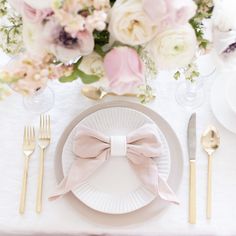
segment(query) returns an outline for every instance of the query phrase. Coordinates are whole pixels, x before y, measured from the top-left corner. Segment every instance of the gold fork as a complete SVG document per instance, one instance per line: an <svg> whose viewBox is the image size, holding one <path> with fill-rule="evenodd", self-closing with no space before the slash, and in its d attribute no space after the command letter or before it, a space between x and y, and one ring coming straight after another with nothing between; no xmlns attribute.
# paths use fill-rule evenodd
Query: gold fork
<svg viewBox="0 0 236 236"><path fill-rule="evenodd" d="M35 131L34 127L28 126L27 125L24 129L23 148L23 152L25 157L24 160L24 167L22 183L22 188L20 198L20 203L19 212L20 214L24 214L25 210L26 194L27 188L27 184L29 167L29 163L30 157L33 153L35 149Z"/></svg>
<svg viewBox="0 0 236 236"><path fill-rule="evenodd" d="M36 212L39 213L42 211L42 197L43 183L44 167L45 151L48 146L49 146L51 138L51 131L50 116L48 115L41 115L40 118L40 124L39 135L38 144L40 148L40 162L39 167L38 186L37 190L36 207Z"/></svg>

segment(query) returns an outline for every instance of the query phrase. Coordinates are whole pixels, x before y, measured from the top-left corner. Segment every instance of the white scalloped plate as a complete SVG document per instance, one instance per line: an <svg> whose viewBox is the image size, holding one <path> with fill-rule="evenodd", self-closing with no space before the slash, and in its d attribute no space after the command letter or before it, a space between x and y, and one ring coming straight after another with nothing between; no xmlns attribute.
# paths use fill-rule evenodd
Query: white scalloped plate
<svg viewBox="0 0 236 236"><path fill-rule="evenodd" d="M152 202L156 198L153 194L147 191L136 175L130 167L126 158L124 157L112 157L100 168L85 182L75 191L73 193L78 199L91 208L104 213L115 214L122 214L134 211L143 207ZM62 167L64 177L68 172L69 168L75 157L72 151L72 143L75 131L78 125L82 124L105 133L107 135L126 135L130 132L140 127L146 123L152 123L156 125L151 119L142 113L132 109L123 107L111 107L94 112L86 117L76 125L66 140L62 154ZM158 158L154 158L158 167L160 175L167 180L169 175L170 167L170 154L168 145L165 137L157 126L163 146L163 154Z"/></svg>

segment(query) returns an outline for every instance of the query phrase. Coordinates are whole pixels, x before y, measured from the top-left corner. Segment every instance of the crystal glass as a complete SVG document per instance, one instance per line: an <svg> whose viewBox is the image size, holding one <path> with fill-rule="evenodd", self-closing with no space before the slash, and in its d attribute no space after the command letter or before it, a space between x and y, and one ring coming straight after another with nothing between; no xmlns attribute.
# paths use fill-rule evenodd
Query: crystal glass
<svg viewBox="0 0 236 236"><path fill-rule="evenodd" d="M206 99L205 88L205 84L209 84L213 80L209 79L214 77L213 76L216 70L216 67L212 58L211 54L202 55L201 52L198 52L195 59L194 63L200 75L197 77L195 77L193 81L187 80L186 78L182 78L183 80L177 87L175 97L178 104L184 107L192 109L195 109L199 107L203 104ZM186 69L181 69L183 77L184 77L184 70Z"/></svg>
<svg viewBox="0 0 236 236"><path fill-rule="evenodd" d="M205 97L205 93L203 83L203 77L198 77L196 80L192 81L184 79L185 80L181 82L177 88L175 96L176 100L178 104L187 108L195 109L199 107L204 103Z"/></svg>
<svg viewBox="0 0 236 236"><path fill-rule="evenodd" d="M50 87L46 87L38 90L32 95L30 96L24 96L23 99L23 103L26 110L39 114L44 113L50 110L54 106L55 100L55 96L53 91Z"/></svg>

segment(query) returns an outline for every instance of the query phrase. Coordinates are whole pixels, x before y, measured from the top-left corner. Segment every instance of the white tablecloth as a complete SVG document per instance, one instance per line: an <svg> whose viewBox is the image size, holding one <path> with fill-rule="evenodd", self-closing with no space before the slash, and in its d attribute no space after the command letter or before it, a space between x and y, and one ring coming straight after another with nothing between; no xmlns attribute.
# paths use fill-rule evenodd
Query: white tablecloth
<svg viewBox="0 0 236 236"><path fill-rule="evenodd" d="M57 142L67 124L82 111L97 103L80 96L80 85L77 81L67 84L62 84L55 82L50 85L54 90L56 95L56 104L50 112L52 119L53 127L52 142L48 150L45 165L44 204L43 212L39 216L35 212L35 202L38 167L38 149L30 161L30 168L26 212L24 216L18 215L19 197L20 193L23 163L23 158L21 149L23 128L25 124L33 124L38 125L38 116L25 111L22 105L21 95L15 94L0 103L0 226L0 235L85 235L105 235L110 234L117 235L121 234L128 235L188 235L236 235L236 226L235 222L236 216L236 136L223 128L212 115L207 96L206 102L197 112L198 120L197 124L198 136L200 142L200 135L207 125L211 123L219 128L221 136L221 147L214 156L213 179L213 216L211 221L206 220L206 196L207 158L198 141L197 160L197 225L188 225L188 161L186 139L186 131L190 112L176 104L174 96L177 83L167 74L161 74L156 82L158 96L156 101L147 105L166 119L176 132L181 142L184 153L184 169L183 180L178 193L181 204L180 206L172 205L158 215L154 215L141 222L135 222L127 218L126 223L112 220L105 225L103 221L94 215L94 211L79 211L65 198L55 202L47 202L47 196L56 184L54 165L54 155ZM103 101L113 100L108 98ZM1 63L5 62L3 57ZM214 80L215 75L210 79Z"/></svg>

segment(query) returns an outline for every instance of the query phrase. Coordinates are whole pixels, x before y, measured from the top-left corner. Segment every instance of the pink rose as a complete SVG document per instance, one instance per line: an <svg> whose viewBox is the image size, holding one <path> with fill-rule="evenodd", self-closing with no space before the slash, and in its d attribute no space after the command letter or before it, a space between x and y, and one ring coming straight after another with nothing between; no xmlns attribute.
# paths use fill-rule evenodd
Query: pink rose
<svg viewBox="0 0 236 236"><path fill-rule="evenodd" d="M112 92L114 92L120 95L127 93L131 93L134 89L143 84L144 80L144 67L142 62L139 56L135 50L131 48L127 47L118 47L113 49L104 57L104 67L106 75L109 81L109 86Z"/></svg>
<svg viewBox="0 0 236 236"><path fill-rule="evenodd" d="M25 3L24 2L23 9L23 13L24 17L25 17L32 23L38 23L42 22L42 20L46 19L51 13L52 15L52 10L50 9L36 9Z"/></svg>
<svg viewBox="0 0 236 236"><path fill-rule="evenodd" d="M159 24L159 25L161 29L162 30L173 27L177 25L182 25L188 23L189 20L195 15L197 7L194 1L190 0L143 0L143 7L145 11L149 16L152 20Z"/></svg>

